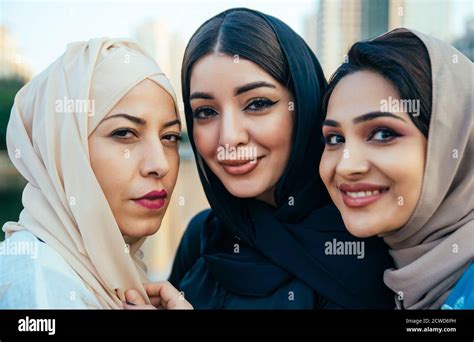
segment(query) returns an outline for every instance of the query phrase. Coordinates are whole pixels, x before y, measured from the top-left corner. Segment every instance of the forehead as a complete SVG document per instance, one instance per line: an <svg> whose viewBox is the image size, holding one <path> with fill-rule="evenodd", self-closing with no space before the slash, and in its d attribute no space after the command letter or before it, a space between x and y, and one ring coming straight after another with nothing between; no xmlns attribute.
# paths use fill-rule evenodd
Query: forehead
<svg viewBox="0 0 474 342"><path fill-rule="evenodd" d="M382 101L390 99L399 99L398 92L392 83L377 73L370 71L358 71L342 78L338 83L334 89L329 100L327 113L327 117L331 117L332 119L341 120L371 112L381 111Z"/></svg>
<svg viewBox="0 0 474 342"><path fill-rule="evenodd" d="M217 53L207 55L199 59L193 66L190 81L190 86L193 91L203 90L210 87L219 88L230 86L234 87L240 85L256 81L255 80L273 82L276 86L278 83L275 79L258 65L253 62L238 56L232 56Z"/></svg>
<svg viewBox="0 0 474 342"><path fill-rule="evenodd" d="M121 112L137 116L143 117L147 116L165 120L176 118L176 114L174 101L171 95L155 82L149 79L145 79L133 87L130 91L126 93L107 115L108 116Z"/></svg>

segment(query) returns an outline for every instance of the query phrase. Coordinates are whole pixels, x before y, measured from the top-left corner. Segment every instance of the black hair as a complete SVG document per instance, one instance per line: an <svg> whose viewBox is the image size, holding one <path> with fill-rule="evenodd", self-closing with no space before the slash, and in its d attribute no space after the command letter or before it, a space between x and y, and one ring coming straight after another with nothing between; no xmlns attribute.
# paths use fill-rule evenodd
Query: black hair
<svg viewBox="0 0 474 342"><path fill-rule="evenodd" d="M418 99L420 103L419 113L408 113L412 121L425 137L428 136L432 105L432 81L430 60L428 52L422 41L412 33L403 29L398 29L370 41L358 42L351 47L348 53L348 61L340 66L330 79L323 102L323 114L326 115L329 99L337 83L344 77L355 72L365 70L376 72L392 83L397 90L401 99Z"/></svg>
<svg viewBox="0 0 474 342"><path fill-rule="evenodd" d="M289 67L275 33L268 23L259 15L244 9L240 10L236 9L224 12L212 18L202 25L192 37L185 51L182 66L182 88L183 98L186 107L188 101L190 89L190 79L192 68L195 62L206 55L215 52L249 60L255 63L293 93L290 78Z"/></svg>

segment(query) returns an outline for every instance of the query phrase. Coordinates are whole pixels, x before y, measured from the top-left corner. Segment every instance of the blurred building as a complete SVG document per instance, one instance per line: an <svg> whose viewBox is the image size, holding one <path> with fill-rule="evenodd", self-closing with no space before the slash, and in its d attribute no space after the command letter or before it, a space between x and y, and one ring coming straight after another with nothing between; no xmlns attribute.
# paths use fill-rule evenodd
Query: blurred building
<svg viewBox="0 0 474 342"><path fill-rule="evenodd" d="M389 22L388 29L390 30L399 27L404 27L414 29L448 42L452 42L454 38L453 24L453 2L440 0L431 1L427 0L390 0Z"/></svg>
<svg viewBox="0 0 474 342"><path fill-rule="evenodd" d="M370 39L397 27L405 27L415 29L451 43L454 39L453 28L453 3L447 1L407 0L320 0L315 10L306 19L305 26L305 38L319 60L328 79L339 65L345 61L345 57L351 45L358 41Z"/></svg>
<svg viewBox="0 0 474 342"><path fill-rule="evenodd" d="M319 5L313 13L307 17L305 25L305 38L317 56L324 70L326 77L330 76L340 64L344 62L346 54L350 46L355 42L364 39L368 39L381 34L387 30L388 24L389 0L320 0Z"/></svg>
<svg viewBox="0 0 474 342"><path fill-rule="evenodd" d="M32 74L31 70L29 66L24 57L19 54L17 48L16 43L13 38L10 34L7 28L0 26L0 78L17 78L25 82L31 78Z"/></svg>
<svg viewBox="0 0 474 342"><path fill-rule="evenodd" d="M135 37L140 44L157 62L162 70L170 80L174 88L179 101L181 101L181 65L184 54L185 46L185 42L178 33L169 30L168 26L164 23L157 20L150 20L140 25L135 31Z"/></svg>
<svg viewBox="0 0 474 342"><path fill-rule="evenodd" d="M466 22L465 27L465 34L461 37L455 40L453 44L458 50L467 56L470 60L474 62L474 17L470 17Z"/></svg>

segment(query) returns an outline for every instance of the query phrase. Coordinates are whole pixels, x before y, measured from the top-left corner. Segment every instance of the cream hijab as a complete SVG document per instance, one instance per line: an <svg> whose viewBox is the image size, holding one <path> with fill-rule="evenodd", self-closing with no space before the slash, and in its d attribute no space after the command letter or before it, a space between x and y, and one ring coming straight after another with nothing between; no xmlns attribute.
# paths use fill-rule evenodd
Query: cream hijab
<svg viewBox="0 0 474 342"><path fill-rule="evenodd" d="M384 240L389 244L396 268L384 271L384 280L388 287L397 293L397 306L409 309L439 309L446 300L451 289L474 258L473 173L472 175L474 142L472 129L473 119L473 92L474 68L472 62L449 44L415 31L410 30L425 44L430 58L432 74L432 110L428 140L426 161L421 196L413 214L404 227L384 236Z"/></svg>
<svg viewBox="0 0 474 342"><path fill-rule="evenodd" d="M172 96L176 104L176 99L170 83L155 62L132 41L103 38L69 44L66 51L50 66L21 89L16 96L7 130L7 144L9 156L15 166L28 182L24 190L22 200L24 208L18 222L7 222L3 228L7 237L15 231L28 230L58 252L82 279L104 308L121 308L125 289L136 288L147 299L142 283L147 281L145 265L141 261L139 248L146 238L127 245L90 165L88 145L88 137L99 123L120 99L137 84L147 78L153 80Z"/></svg>

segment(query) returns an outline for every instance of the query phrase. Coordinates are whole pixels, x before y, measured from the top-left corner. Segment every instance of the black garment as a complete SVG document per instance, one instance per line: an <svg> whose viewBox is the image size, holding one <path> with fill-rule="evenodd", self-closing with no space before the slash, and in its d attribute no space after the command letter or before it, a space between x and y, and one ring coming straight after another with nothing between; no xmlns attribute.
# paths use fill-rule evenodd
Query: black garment
<svg viewBox="0 0 474 342"><path fill-rule="evenodd" d="M212 210L198 215L190 224L179 248L170 280L176 287L184 291L187 299L197 308L394 308L393 294L383 283L383 271L393 266L384 242L380 238L359 239L350 235L345 228L339 213L331 203L318 171L320 158L324 147L321 136L321 101L326 84L323 73L316 58L300 36L278 19L258 12L245 9L233 9L217 15L222 17L231 16L234 11L249 11L262 17L274 30L285 56L291 77L289 86L295 101L295 117L290 158L284 173L277 183L275 194L276 208L258 200L237 198L231 195L198 154L192 134L189 135L196 158L200 178ZM327 255L326 244L332 242L364 242L365 256L361 260L354 255ZM189 102L189 85L183 85L183 95L188 131L193 129L192 111Z"/></svg>

